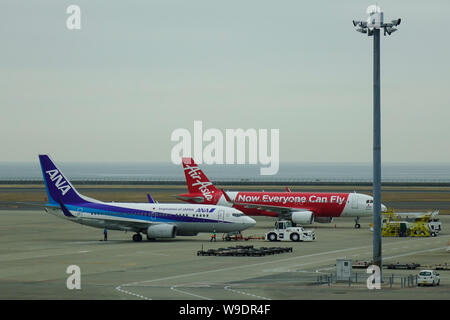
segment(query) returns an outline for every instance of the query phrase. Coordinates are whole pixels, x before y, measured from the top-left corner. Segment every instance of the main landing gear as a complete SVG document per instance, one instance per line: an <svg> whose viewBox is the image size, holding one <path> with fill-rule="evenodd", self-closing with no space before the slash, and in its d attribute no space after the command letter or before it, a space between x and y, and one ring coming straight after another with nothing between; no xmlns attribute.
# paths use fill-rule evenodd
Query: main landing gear
<svg viewBox="0 0 450 320"><path fill-rule="evenodd" d="M142 241L142 237L140 233L135 233L137 234L134 234L132 238L134 240L132 241L138 242Z"/></svg>
<svg viewBox="0 0 450 320"><path fill-rule="evenodd" d="M354 227L355 229L359 229L361 227L359 223L359 217L356 217L355 222L355 226Z"/></svg>
<svg viewBox="0 0 450 320"><path fill-rule="evenodd" d="M137 234L134 234L132 238L134 242L138 242L142 241L143 238L141 234L139 233L135 233ZM152 241L156 240L154 239L156 238L151 238L147 236L147 240Z"/></svg>

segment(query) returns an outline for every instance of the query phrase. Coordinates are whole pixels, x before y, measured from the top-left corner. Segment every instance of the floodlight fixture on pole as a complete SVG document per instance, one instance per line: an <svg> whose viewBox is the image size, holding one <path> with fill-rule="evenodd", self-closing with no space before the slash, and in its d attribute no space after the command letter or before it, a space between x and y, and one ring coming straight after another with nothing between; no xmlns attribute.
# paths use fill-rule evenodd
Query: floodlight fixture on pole
<svg viewBox="0 0 450 320"><path fill-rule="evenodd" d="M362 21L352 20L354 27L360 27L356 30L362 33L366 33L370 36L374 35L374 30L379 29L384 29L384 35L388 34L389 35L398 30L394 27L401 25L401 20L400 18L393 20L389 23L384 23L384 14L381 10L379 6L375 5L372 5L367 8L366 12L369 16L366 21Z"/></svg>
<svg viewBox="0 0 450 320"><path fill-rule="evenodd" d="M401 19L392 20L389 24L384 22L384 14L378 5L370 5L365 12L369 15L367 21L359 21L353 20L353 26L359 28L355 30L362 33L367 33L368 36L373 36L373 90L373 200L373 264L378 266L382 271L382 251L381 228L381 116L380 93L380 30L384 29L384 35L390 35L397 30L397 26L401 24Z"/></svg>

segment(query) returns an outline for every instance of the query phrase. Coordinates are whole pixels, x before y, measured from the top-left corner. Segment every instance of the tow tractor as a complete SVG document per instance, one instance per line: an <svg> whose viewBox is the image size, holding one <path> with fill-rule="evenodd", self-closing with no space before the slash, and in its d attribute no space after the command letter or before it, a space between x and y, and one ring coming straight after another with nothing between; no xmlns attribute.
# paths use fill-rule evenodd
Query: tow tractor
<svg viewBox="0 0 450 320"><path fill-rule="evenodd" d="M307 230L301 227L293 227L291 221L282 220L278 220L275 224L275 228L265 234L265 240L272 241L314 241L316 238L314 230Z"/></svg>

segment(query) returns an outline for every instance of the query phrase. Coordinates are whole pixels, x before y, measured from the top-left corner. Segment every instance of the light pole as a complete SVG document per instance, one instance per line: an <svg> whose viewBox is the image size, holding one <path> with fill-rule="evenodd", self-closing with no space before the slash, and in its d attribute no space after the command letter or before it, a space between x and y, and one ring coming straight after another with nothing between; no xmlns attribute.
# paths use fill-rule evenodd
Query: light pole
<svg viewBox="0 0 450 320"><path fill-rule="evenodd" d="M392 20L390 23L384 23L383 13L377 5L372 5L367 8L367 13L369 17L366 22L353 20L353 25L359 28L355 31L368 34L368 36L373 36L373 200L373 264L378 266L381 272L382 266L382 250L381 227L381 125L380 92L380 29L384 29L384 35L390 35L397 30L395 27L401 24L401 19Z"/></svg>

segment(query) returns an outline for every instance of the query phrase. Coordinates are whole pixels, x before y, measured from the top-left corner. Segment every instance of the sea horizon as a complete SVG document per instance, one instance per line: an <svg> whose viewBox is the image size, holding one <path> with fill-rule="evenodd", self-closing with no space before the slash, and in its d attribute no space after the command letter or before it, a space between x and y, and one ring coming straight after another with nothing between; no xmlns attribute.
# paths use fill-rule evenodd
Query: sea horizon
<svg viewBox="0 0 450 320"><path fill-rule="evenodd" d="M260 168L264 166L258 164L254 165L246 164L242 165L232 164L215 165L199 164L201 168L211 180L259 180L274 181L278 180L315 181L319 180L330 181L372 181L372 163L343 163L323 162L319 163L307 162L281 162L278 173L274 175L260 175ZM63 161L56 163L67 178L77 180L184 180L183 166L165 162L73 162ZM437 181L450 182L450 163L415 163L387 162L382 164L382 180L387 181ZM32 162L11 162L0 162L0 180L42 180L42 174L38 161Z"/></svg>

